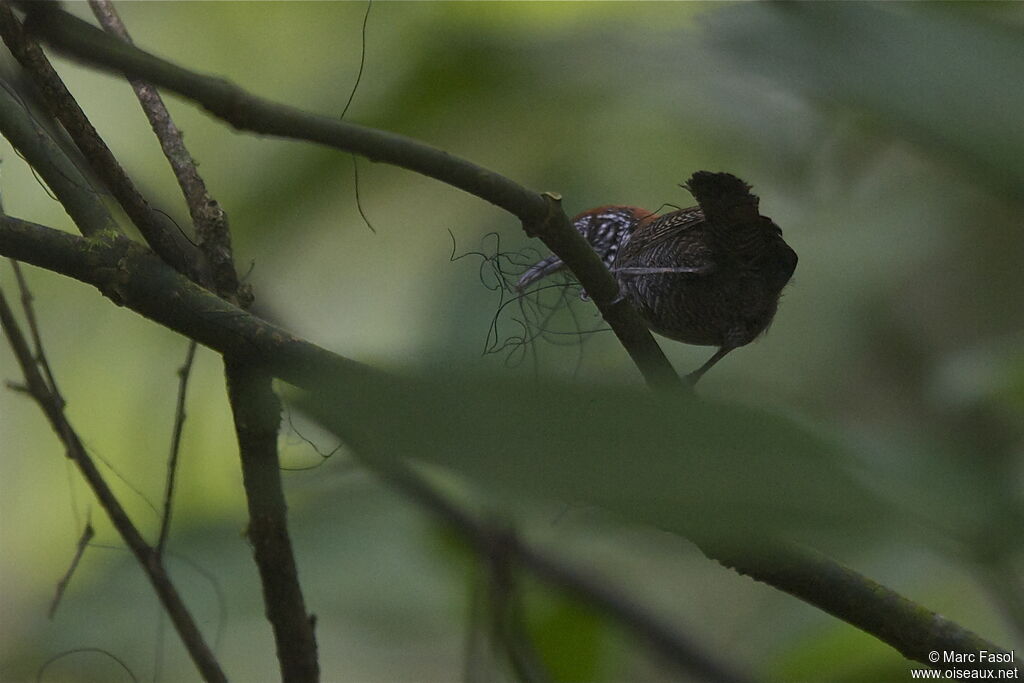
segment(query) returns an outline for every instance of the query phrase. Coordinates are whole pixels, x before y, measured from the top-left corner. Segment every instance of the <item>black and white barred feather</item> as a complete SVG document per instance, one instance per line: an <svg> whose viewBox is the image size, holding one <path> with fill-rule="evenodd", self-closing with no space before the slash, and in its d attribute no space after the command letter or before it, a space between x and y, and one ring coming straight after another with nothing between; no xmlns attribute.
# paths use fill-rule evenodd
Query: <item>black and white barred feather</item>
<svg viewBox="0 0 1024 683"><path fill-rule="evenodd" d="M629 240L631 235L641 220L650 216L650 212L637 207L609 205L582 212L573 219L573 225L588 242L609 269L613 268L618 253ZM559 257L552 255L538 262L525 271L518 281L516 286L520 291L535 282L562 269L564 264Z"/></svg>

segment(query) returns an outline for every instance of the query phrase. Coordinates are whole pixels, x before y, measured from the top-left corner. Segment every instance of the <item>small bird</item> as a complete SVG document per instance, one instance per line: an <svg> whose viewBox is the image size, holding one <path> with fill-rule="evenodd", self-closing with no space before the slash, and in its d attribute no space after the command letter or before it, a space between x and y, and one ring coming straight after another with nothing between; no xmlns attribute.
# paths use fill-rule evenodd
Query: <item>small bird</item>
<svg viewBox="0 0 1024 683"><path fill-rule="evenodd" d="M573 219L574 226L585 237L618 281L621 295L633 305L652 330L671 339L690 344L717 346L719 350L705 363L687 377L694 385L711 367L732 350L750 343L767 329L775 315L781 293L796 268L798 257L783 239L781 230L772 220L759 214L759 201L747 184L732 174L697 171L682 187L691 193L699 205L661 215L636 207L609 205L582 212ZM516 283L519 290L565 266L557 256L551 256L530 267Z"/></svg>

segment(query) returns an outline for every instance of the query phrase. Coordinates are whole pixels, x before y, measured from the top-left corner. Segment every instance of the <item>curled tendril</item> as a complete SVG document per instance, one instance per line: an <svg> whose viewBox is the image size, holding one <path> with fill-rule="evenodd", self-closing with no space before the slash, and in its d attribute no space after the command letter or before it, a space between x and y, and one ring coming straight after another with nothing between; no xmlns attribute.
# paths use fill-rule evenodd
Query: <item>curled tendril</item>
<svg viewBox="0 0 1024 683"><path fill-rule="evenodd" d="M578 282L568 272L547 278L545 282L524 291L517 290L515 285L522 273L542 257L536 249L529 247L516 251L502 250L501 236L496 231L483 235L479 249L459 253L454 234L449 230L452 241L450 263L473 257L479 260L478 277L480 284L497 295L497 303L485 337L483 355L503 354L506 367L517 367L532 360L536 372L539 363L536 342L541 341L558 346L574 346L579 348L574 373L579 370L583 358L582 347L586 338L609 329L592 311L584 312L579 307L583 305ZM588 317L598 322L588 328L585 321Z"/></svg>

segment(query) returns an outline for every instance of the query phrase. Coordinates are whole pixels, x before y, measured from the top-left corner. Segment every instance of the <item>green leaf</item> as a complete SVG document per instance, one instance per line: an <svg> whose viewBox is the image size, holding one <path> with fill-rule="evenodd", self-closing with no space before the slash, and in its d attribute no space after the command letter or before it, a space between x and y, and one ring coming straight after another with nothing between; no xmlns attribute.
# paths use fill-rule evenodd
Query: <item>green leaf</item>
<svg viewBox="0 0 1024 683"><path fill-rule="evenodd" d="M668 399L638 387L540 383L512 378L438 374L424 378L357 382L331 394L299 396L298 404L366 458L407 458L446 467L510 501L549 500L596 505L631 520L673 531L748 538L768 530L783 531L796 540L812 535L832 537L879 527L884 506L847 470L844 457L835 445L787 418L760 409L693 399Z"/></svg>

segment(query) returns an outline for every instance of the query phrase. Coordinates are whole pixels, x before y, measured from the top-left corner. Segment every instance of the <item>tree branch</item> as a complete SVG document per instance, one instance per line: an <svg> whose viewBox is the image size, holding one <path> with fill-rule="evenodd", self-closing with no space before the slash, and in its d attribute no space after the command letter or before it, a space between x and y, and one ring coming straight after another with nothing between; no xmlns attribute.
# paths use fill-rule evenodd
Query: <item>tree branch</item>
<svg viewBox="0 0 1024 683"><path fill-rule="evenodd" d="M89 236L105 231L119 232L119 228L99 195L88 180L43 127L34 119L26 103L18 99L14 90L8 87L1 87L0 92L0 131L17 151L40 176L56 197L82 234Z"/></svg>
<svg viewBox="0 0 1024 683"><path fill-rule="evenodd" d="M249 511L249 524L247 535L251 542L261 578L267 617L272 626L283 680L296 683L317 681L320 676L314 627L315 617L307 615L287 525L287 510L282 485L277 443L281 406L272 388L272 377L257 366L228 355L224 358L228 389L241 455L242 470Z"/></svg>
<svg viewBox="0 0 1024 683"><path fill-rule="evenodd" d="M164 219L142 196L72 96L36 42L28 36L9 7L0 3L0 34L13 55L32 77L51 116L60 122L93 170L104 183L153 249L178 270L199 279L201 260L197 251L179 232L168 228Z"/></svg>
<svg viewBox="0 0 1024 683"><path fill-rule="evenodd" d="M536 193L492 171L405 136L369 128L310 113L252 95L223 79L197 74L117 40L98 29L46 3L26 3L31 28L58 49L95 66L145 80L189 98L240 130L313 142L414 171L463 190L504 209L521 220L528 235L539 238L572 270L645 378L653 388L681 390L685 388L642 319L629 303L619 297L617 283L583 237L573 228L556 195Z"/></svg>
<svg viewBox="0 0 1024 683"><path fill-rule="evenodd" d="M167 463L167 475L165 481L165 491L159 531L156 547L156 553L162 557L169 537L173 508L173 503L176 483L181 442L186 416L186 401L188 384L197 348L197 343L194 339L189 341L185 360L178 370L179 382L174 421L172 431L170 452Z"/></svg>
<svg viewBox="0 0 1024 683"><path fill-rule="evenodd" d="M736 672L729 666L706 654L687 637L649 612L626 596L576 568L529 546L503 528L484 522L454 504L418 473L398 460L385 460L375 453L363 451L361 462L385 482L436 516L459 533L481 556L492 560L504 557L521 565L542 581L600 608L621 623L655 652L680 669L707 681L741 683L751 680Z"/></svg>
<svg viewBox="0 0 1024 683"><path fill-rule="evenodd" d="M199 241L199 246L212 270L213 283L217 292L230 300L238 294L239 284L234 263L227 214L210 194L196 164L185 145L182 133L176 126L159 93L151 84L138 79L130 79L130 83L170 165L187 204ZM111 0L89 0L93 13L107 31L129 44L133 43Z"/></svg>
<svg viewBox="0 0 1024 683"><path fill-rule="evenodd" d="M896 592L816 552L790 547L780 543L774 544L763 553L752 554L745 550L741 553L698 541L698 546L708 557L737 572L790 594L872 635L894 648L908 659L934 666L937 662L929 659L929 653L948 651L970 655L975 658L947 668L983 671L1002 669L1013 671L1018 669L1014 663L994 663L977 660L978 652L1003 653L1007 651L943 616L913 602Z"/></svg>
<svg viewBox="0 0 1024 683"><path fill-rule="evenodd" d="M192 282L169 267L147 248L123 236L106 233L89 239L4 215L0 220L0 254L63 274L95 286L111 300L220 353L248 361L295 385L312 389L324 382L346 383L355 375L377 378L386 376L381 372L308 343L224 300Z"/></svg>

